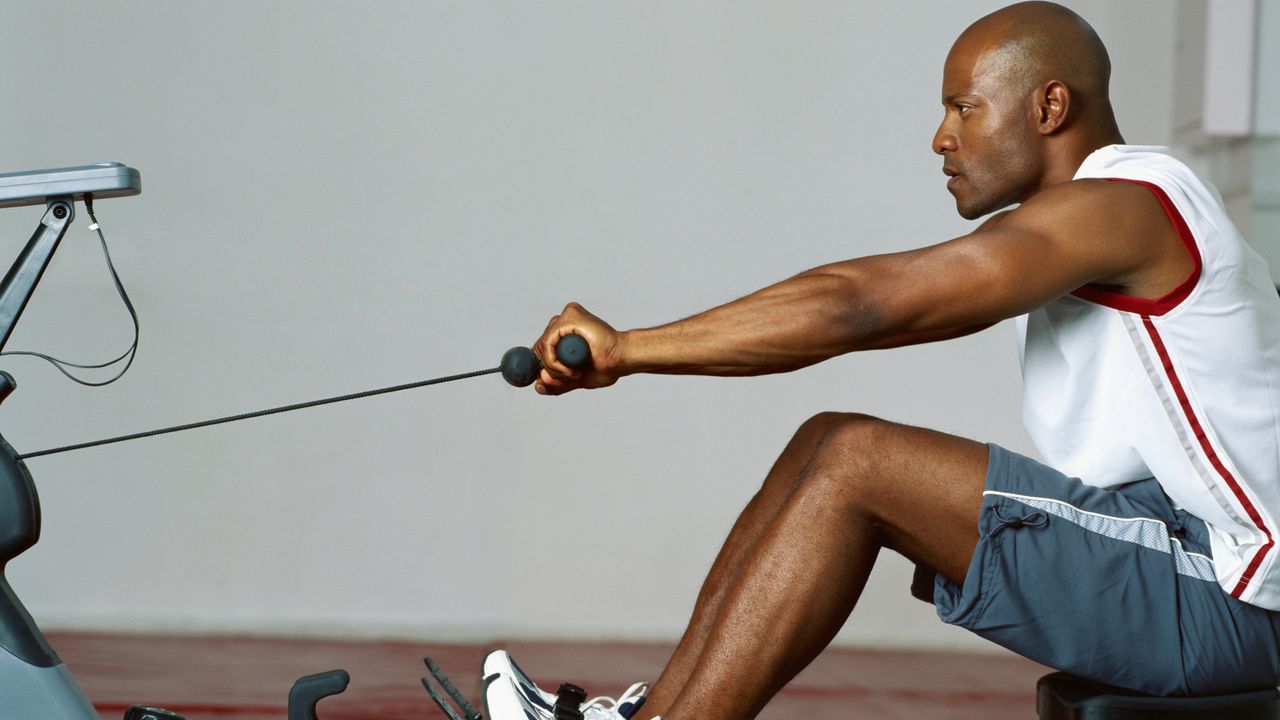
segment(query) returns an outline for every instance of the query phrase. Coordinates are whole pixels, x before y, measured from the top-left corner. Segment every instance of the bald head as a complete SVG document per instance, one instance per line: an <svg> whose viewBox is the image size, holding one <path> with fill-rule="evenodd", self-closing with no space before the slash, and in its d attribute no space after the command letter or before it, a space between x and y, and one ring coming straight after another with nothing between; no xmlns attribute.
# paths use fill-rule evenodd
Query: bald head
<svg viewBox="0 0 1280 720"><path fill-rule="evenodd" d="M987 73L999 79L1008 91L1023 96L1054 80L1062 83L1070 90L1077 111L1083 116L1109 122L1112 116L1108 90L1111 68L1107 50L1093 28L1076 13L1056 3L1035 1L1018 3L981 18L964 31L952 48L952 55L961 54L974 63L978 72Z"/></svg>
<svg viewBox="0 0 1280 720"><path fill-rule="evenodd" d="M1050 2L1022 2L983 17L965 30L952 46L944 67L942 100L946 112L933 141L934 150L945 158L943 170L951 177L947 187L956 198L959 213L972 219L1022 201L1045 187L1070 180L1085 157L1099 147L1123 141L1115 121L1108 94L1110 63L1105 47L1088 23L1070 10Z"/></svg>

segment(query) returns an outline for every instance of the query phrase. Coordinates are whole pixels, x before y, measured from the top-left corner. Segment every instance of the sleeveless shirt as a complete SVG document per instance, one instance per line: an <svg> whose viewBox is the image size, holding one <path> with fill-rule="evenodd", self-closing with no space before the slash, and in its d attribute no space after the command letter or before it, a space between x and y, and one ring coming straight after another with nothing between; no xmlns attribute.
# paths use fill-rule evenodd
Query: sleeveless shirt
<svg viewBox="0 0 1280 720"><path fill-rule="evenodd" d="M1280 552L1275 548L1280 516L1280 301L1264 260L1242 240L1215 193L1164 148L1115 145L1096 150L1082 164L1074 178L1098 178L1141 183L1156 196L1195 264L1192 274L1170 294L1155 300L1135 298L1087 285L1017 319L1024 386L1024 425L1047 464L1090 485L1108 488L1154 476L1173 503L1207 523L1217 580L1235 599L1269 609L1280 610Z"/></svg>

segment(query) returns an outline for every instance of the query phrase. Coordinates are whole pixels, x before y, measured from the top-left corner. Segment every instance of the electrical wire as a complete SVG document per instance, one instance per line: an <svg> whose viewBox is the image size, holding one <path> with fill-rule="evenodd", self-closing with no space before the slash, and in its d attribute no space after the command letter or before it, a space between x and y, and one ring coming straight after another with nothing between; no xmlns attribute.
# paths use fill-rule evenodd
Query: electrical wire
<svg viewBox="0 0 1280 720"><path fill-rule="evenodd" d="M59 359L47 354L33 351L13 350L0 352L0 356L26 356L40 358L50 363L67 377L82 385L93 387L101 387L112 383L121 378L131 366L136 355L140 336L140 326L137 313L121 281L112 261L104 234L94 212L92 195L85 195L84 200L85 207L92 222L89 228L97 233L110 274L118 293L130 315L134 330L133 341L126 351L112 360L101 363L91 364L77 363ZM112 377L103 381L92 381L83 379L70 372L67 368L91 369L101 369L113 366L127 358L127 363Z"/></svg>

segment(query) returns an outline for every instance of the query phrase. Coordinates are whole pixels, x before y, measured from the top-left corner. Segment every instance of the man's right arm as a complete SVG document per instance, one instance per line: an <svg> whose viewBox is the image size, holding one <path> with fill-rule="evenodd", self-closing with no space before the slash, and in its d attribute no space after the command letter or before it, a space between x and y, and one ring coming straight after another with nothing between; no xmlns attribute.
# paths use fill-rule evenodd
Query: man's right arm
<svg viewBox="0 0 1280 720"><path fill-rule="evenodd" d="M581 376L551 359L539 383L539 391L552 395L580 387L600 387L631 373L754 375L798 369L844 353L957 336L1024 313L1088 283L1122 284L1162 252L1165 234L1151 231L1151 221L1167 223L1157 201L1144 188L1103 181L1070 182L1041 192L1019 208L961 238L912 251L856 259L819 267L698 315L658 327L618 333L573 303L552 321L534 349L545 362L553 356L554 341L570 332L583 335L591 346L595 368Z"/></svg>

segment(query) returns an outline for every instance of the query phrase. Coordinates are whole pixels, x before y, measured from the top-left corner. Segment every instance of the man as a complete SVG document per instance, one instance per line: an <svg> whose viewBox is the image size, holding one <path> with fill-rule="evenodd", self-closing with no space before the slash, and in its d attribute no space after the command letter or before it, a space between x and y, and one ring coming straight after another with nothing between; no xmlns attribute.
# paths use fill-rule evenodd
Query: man
<svg viewBox="0 0 1280 720"><path fill-rule="evenodd" d="M825 265L693 317L656 328L619 332L574 303L553 319L534 349L546 365L536 387L544 395L606 386L633 372L746 376L795 370L844 353L956 338L1018 316L1025 387L1024 421L1046 464L982 443L861 415L822 413L802 425L736 523L703 585L688 629L653 689L585 704L588 717L632 716L673 720L750 718L825 647L851 613L881 547L895 550L922 566L940 616L1039 662L1110 683L1160 695L1212 694L1277 685L1280 670L1280 555L1273 538L1280 523L1280 305L1263 261L1243 243L1215 198L1184 166L1158 149L1123 145L1108 98L1109 58L1087 22L1055 3L1016 4L978 20L959 37L946 59L942 92L945 116L933 140L960 214L969 220L995 213L970 235L916 250ZM550 702L500 651L486 661L486 698L492 720L551 717ZM567 334L580 334L591 346L593 367L576 373L554 359L555 343Z"/></svg>

